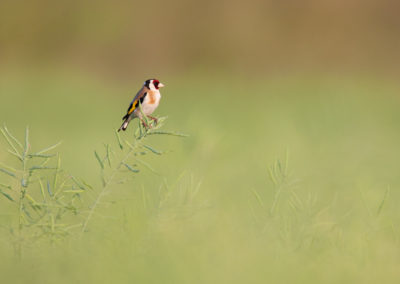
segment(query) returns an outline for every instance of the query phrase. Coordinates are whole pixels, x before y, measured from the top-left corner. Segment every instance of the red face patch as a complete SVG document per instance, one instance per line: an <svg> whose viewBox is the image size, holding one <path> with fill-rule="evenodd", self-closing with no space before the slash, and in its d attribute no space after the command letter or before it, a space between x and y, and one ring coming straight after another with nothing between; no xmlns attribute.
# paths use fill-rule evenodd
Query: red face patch
<svg viewBox="0 0 400 284"><path fill-rule="evenodd" d="M159 88L158 86L160 82L158 80L154 79L153 82L154 85L156 89L160 89Z"/></svg>

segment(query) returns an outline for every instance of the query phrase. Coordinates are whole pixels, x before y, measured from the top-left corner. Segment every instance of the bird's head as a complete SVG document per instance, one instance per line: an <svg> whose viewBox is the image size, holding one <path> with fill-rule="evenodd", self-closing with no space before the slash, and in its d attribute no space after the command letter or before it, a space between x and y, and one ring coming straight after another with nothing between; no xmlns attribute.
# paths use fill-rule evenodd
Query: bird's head
<svg viewBox="0 0 400 284"><path fill-rule="evenodd" d="M163 85L159 80L155 79L150 79L146 80L144 84L148 89L153 90L157 90L162 87L164 87L164 83Z"/></svg>

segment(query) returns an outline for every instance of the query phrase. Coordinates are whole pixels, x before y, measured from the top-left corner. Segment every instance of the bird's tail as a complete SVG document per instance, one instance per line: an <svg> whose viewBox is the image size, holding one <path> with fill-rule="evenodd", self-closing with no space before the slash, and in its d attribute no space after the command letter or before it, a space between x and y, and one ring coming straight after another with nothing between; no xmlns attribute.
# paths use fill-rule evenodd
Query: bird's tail
<svg viewBox="0 0 400 284"><path fill-rule="evenodd" d="M124 119L124 121L121 126L118 130L118 132L121 130L125 131L126 130L129 123L131 119L131 117L130 116L126 116L122 119Z"/></svg>

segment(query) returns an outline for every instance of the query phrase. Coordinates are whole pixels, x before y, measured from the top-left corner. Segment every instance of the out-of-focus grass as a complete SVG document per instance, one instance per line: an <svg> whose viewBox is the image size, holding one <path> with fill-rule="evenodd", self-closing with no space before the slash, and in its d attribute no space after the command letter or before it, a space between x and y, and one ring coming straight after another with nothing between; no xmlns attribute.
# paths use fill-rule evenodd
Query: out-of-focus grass
<svg viewBox="0 0 400 284"><path fill-rule="evenodd" d="M153 147L171 152L155 159L153 165L160 175L147 172L128 184L118 187L107 197L112 203L104 207L82 239L71 239L57 246L32 247L19 263L7 245L6 231L1 232L1 273L4 281L15 283L69 283L73 282L170 283L305 283L395 283L400 276L398 269L399 256L400 212L398 208L400 177L398 173L400 126L398 86L387 81L369 78L329 79L319 77L252 79L230 78L197 74L183 78L158 78L166 84L157 114L169 116L167 127L191 134L189 138L181 140L167 137L157 138ZM130 84L97 80L86 75L72 73L7 73L0 75L1 99L0 120L22 138L24 126L29 124L33 143L40 146L63 140L60 150L66 170L95 184L98 180L98 169L92 151L114 139L114 133L131 98L145 78L133 78ZM8 205L1 205L2 225L7 228ZM0 161L8 160L3 146L0 152ZM282 172L287 166L286 177L281 182ZM269 178L271 166L274 179ZM133 135L131 130L122 135Z"/></svg>

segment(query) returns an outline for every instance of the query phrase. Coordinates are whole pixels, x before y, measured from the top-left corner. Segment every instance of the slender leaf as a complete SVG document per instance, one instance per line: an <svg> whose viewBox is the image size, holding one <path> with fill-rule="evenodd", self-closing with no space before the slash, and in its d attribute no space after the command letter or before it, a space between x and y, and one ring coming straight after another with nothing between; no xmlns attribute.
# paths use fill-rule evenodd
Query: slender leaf
<svg viewBox="0 0 400 284"><path fill-rule="evenodd" d="M8 185L2 184L0 182L0 186L6 188L10 190L12 190L12 187Z"/></svg>
<svg viewBox="0 0 400 284"><path fill-rule="evenodd" d="M380 214L384 206L384 204L389 194L390 188L389 186L385 192L384 196L379 206L377 211L377 215L381 215Z"/></svg>
<svg viewBox="0 0 400 284"><path fill-rule="evenodd" d="M14 137L5 125L4 124L3 128L7 134L21 149L22 151L23 147L22 145L19 141L19 140Z"/></svg>
<svg viewBox="0 0 400 284"><path fill-rule="evenodd" d="M58 168L54 167L48 167L38 166L34 166L30 168L29 171L32 171L30 172L37 170L55 170Z"/></svg>
<svg viewBox="0 0 400 284"><path fill-rule="evenodd" d="M160 175L157 171L152 168L149 164L139 159L136 159L136 160L152 172L157 175Z"/></svg>
<svg viewBox="0 0 400 284"><path fill-rule="evenodd" d="M271 166L270 168L269 166L268 170L270 178L274 184L274 185L278 185L278 181L276 180L274 172Z"/></svg>
<svg viewBox="0 0 400 284"><path fill-rule="evenodd" d="M81 193L85 191L86 190L65 190L62 192L67 193Z"/></svg>
<svg viewBox="0 0 400 284"><path fill-rule="evenodd" d="M24 159L17 153L13 152L13 151L8 149L7 151L11 154L16 157L21 161Z"/></svg>
<svg viewBox="0 0 400 284"><path fill-rule="evenodd" d="M0 194L1 194L9 200L13 202L15 201L10 195L6 193L1 190L0 189Z"/></svg>
<svg viewBox="0 0 400 284"><path fill-rule="evenodd" d="M45 158L47 159L43 159L43 160L40 164L40 165L38 166L43 167L50 161L50 158Z"/></svg>
<svg viewBox="0 0 400 284"><path fill-rule="evenodd" d="M38 204L34 199L33 197L28 194L25 194L25 195L29 201L30 200L34 205Z"/></svg>
<svg viewBox="0 0 400 284"><path fill-rule="evenodd" d="M121 150L123 149L123 147L120 136L118 130L115 131L118 143Z"/></svg>
<svg viewBox="0 0 400 284"><path fill-rule="evenodd" d="M80 189L85 190L85 189L81 184L74 176L70 176L71 178L74 182Z"/></svg>
<svg viewBox="0 0 400 284"><path fill-rule="evenodd" d="M253 189L252 191L254 195L259 203L261 207L264 207L264 205L263 201L261 197L257 191Z"/></svg>
<svg viewBox="0 0 400 284"><path fill-rule="evenodd" d="M32 224L33 223L33 219L30 213L25 207L24 205L22 208L22 209L26 216L31 220L28 222Z"/></svg>
<svg viewBox="0 0 400 284"><path fill-rule="evenodd" d="M189 137L189 135L183 133L168 131L161 131L157 130L155 131L151 131L146 134L151 135L167 135L181 137Z"/></svg>
<svg viewBox="0 0 400 284"><path fill-rule="evenodd" d="M111 145L107 144L104 146L106 147L106 151L107 155L106 155L109 167L111 167L111 153L110 146Z"/></svg>
<svg viewBox="0 0 400 284"><path fill-rule="evenodd" d="M44 202L46 200L46 196L45 196L43 184L41 180L42 179L39 179L39 183L42 196Z"/></svg>
<svg viewBox="0 0 400 284"><path fill-rule="evenodd" d="M59 155L58 154L57 166L56 170L54 174L54 177L53 188L55 188L56 190L57 186L58 178L59 170L61 166L61 160Z"/></svg>
<svg viewBox="0 0 400 284"><path fill-rule="evenodd" d="M46 155L44 154L29 154L28 157L33 158L51 158L57 155L55 154Z"/></svg>
<svg viewBox="0 0 400 284"><path fill-rule="evenodd" d="M135 169L129 165L125 163L124 162L124 166L129 170L135 173L138 173L140 171L137 169Z"/></svg>
<svg viewBox="0 0 400 284"><path fill-rule="evenodd" d="M53 193L52 193L49 181L47 181L47 190L50 196L52 197L53 195Z"/></svg>
<svg viewBox="0 0 400 284"><path fill-rule="evenodd" d="M61 141L57 143L42 150L35 153L35 155L43 154L44 153L54 149L59 146L62 142Z"/></svg>
<svg viewBox="0 0 400 284"><path fill-rule="evenodd" d="M0 166L1 166L6 169L8 169L8 170L13 172L17 172L17 170L16 169L12 167L7 165L0 162Z"/></svg>
<svg viewBox="0 0 400 284"><path fill-rule="evenodd" d="M81 180L82 182L87 188L92 189L93 189L93 187L82 179Z"/></svg>
<svg viewBox="0 0 400 284"><path fill-rule="evenodd" d="M17 176L13 173L9 171L2 168L0 168L0 172L2 172L10 176L15 177Z"/></svg>
<svg viewBox="0 0 400 284"><path fill-rule="evenodd" d="M95 156L100 165L102 169L104 169L104 165L101 159L96 151L94 151Z"/></svg>
<svg viewBox="0 0 400 284"><path fill-rule="evenodd" d="M25 132L25 143L24 148L23 157L24 159L27 155L29 150L30 145L29 144L29 128L27 125Z"/></svg>
<svg viewBox="0 0 400 284"><path fill-rule="evenodd" d="M149 150L153 153L157 155L162 155L162 152L155 149L150 146L147 145L143 145L143 147Z"/></svg>
<svg viewBox="0 0 400 284"><path fill-rule="evenodd" d="M134 150L137 148L135 147L136 145L135 146L131 144L131 143L126 140L125 141L125 142L128 146L130 149Z"/></svg>
<svg viewBox="0 0 400 284"><path fill-rule="evenodd" d="M17 149L10 139L9 137L3 129L0 129L0 130L7 142L14 151L15 153L19 154L18 150Z"/></svg>

